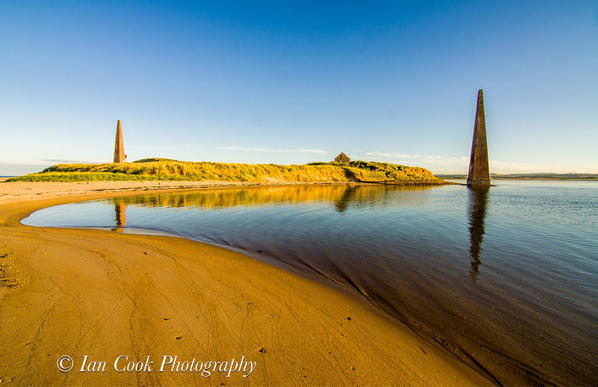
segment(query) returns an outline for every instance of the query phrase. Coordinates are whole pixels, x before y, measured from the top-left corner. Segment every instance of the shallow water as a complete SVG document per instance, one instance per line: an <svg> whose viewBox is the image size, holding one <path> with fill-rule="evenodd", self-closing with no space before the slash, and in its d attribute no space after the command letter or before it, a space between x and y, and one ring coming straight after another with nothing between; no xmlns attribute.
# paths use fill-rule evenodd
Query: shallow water
<svg viewBox="0 0 598 387"><path fill-rule="evenodd" d="M418 334L446 348L458 357L497 382L512 384L518 382L585 384L598 383L598 260L598 182L497 181L489 190L473 190L457 185L426 187L324 185L225 189L173 194L152 194L63 205L37 211L22 222L29 225L68 227L104 227L119 231L130 229L149 229L243 250L270 263L274 262L310 277L339 285L362 297L408 325Z"/></svg>

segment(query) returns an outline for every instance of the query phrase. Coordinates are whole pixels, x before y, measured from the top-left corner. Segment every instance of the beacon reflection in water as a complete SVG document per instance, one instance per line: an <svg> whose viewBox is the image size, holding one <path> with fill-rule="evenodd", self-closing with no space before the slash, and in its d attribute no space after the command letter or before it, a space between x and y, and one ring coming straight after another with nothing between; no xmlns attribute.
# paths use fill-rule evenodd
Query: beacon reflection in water
<svg viewBox="0 0 598 387"><path fill-rule="evenodd" d="M117 231L121 231L119 230L125 227L126 221L126 214L125 216L126 204L124 203L116 203L114 204L115 210L115 217L116 225L117 227L113 230Z"/></svg>
<svg viewBox="0 0 598 387"><path fill-rule="evenodd" d="M470 264L470 273L472 280L477 281L479 273L479 266L482 264L481 259L482 244L485 231L485 219L489 188L488 186L473 186L469 188L469 216L470 252L471 259Z"/></svg>

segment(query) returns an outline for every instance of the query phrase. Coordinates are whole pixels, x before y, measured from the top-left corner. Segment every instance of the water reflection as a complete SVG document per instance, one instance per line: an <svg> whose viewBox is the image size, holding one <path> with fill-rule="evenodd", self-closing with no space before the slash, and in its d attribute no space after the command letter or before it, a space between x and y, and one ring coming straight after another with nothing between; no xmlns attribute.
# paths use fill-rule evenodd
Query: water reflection
<svg viewBox="0 0 598 387"><path fill-rule="evenodd" d="M147 207L168 207L172 208L193 207L205 209L217 209L241 206L253 206L307 202L331 202L339 213L347 211L350 206L360 208L371 206L387 206L395 203L398 198L387 195L391 191L421 191L430 189L435 186L388 186L374 185L364 186L342 185L326 185L312 186L289 186L254 188L211 190L183 193L153 194L115 198L111 200L115 205L131 205ZM426 199L419 195L400 196L401 205L420 205ZM119 220L118 209L117 211L117 225ZM122 210L124 220L124 206Z"/></svg>
<svg viewBox="0 0 598 387"><path fill-rule="evenodd" d="M356 187L348 186L342 195L339 199L335 201L335 207L338 212L342 213L348 209L350 203L355 195Z"/></svg>
<svg viewBox="0 0 598 387"><path fill-rule="evenodd" d="M121 202L122 203L116 203L114 204L115 212L115 219L117 227L114 231L117 231L122 228L125 227L126 221L125 211L126 209L126 204Z"/></svg>
<svg viewBox="0 0 598 387"><path fill-rule="evenodd" d="M479 274L479 267L481 264L481 247L485 231L485 224L486 210L489 187L469 187L469 224L471 267L469 272L473 281L477 281Z"/></svg>

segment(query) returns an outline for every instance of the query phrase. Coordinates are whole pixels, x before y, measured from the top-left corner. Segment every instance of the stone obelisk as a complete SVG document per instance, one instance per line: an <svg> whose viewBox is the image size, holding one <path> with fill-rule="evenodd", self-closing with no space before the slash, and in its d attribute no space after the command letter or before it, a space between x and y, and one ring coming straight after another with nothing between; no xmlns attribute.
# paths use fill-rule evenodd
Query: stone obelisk
<svg viewBox="0 0 598 387"><path fill-rule="evenodd" d="M490 184L488 155L485 119L483 96L483 90L479 89L478 93L477 106L472 146L467 185L472 186L489 186Z"/></svg>
<svg viewBox="0 0 598 387"><path fill-rule="evenodd" d="M116 137L114 153L114 158L113 162L116 163L121 163L125 161L126 157L124 150L123 138L122 133L121 122L119 119L117 122Z"/></svg>

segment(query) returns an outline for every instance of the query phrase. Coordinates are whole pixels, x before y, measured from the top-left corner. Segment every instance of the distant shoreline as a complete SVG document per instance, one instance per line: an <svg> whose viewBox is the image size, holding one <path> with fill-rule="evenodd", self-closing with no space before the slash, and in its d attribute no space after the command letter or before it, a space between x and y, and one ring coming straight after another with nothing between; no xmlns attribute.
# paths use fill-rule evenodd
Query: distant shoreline
<svg viewBox="0 0 598 387"><path fill-rule="evenodd" d="M598 174L497 174L489 176L493 180L560 180L567 181L565 180L576 181L594 181L598 180ZM467 175L437 174L436 177L443 179L467 179Z"/></svg>

